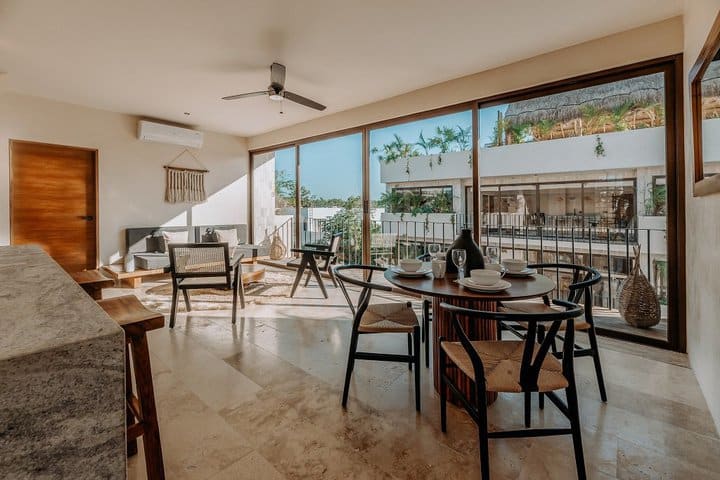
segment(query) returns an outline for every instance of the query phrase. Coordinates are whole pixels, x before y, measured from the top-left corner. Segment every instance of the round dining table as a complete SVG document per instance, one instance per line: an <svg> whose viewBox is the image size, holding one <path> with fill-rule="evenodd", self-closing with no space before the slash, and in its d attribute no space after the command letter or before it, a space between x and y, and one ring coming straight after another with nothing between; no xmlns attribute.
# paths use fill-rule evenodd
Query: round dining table
<svg viewBox="0 0 720 480"><path fill-rule="evenodd" d="M460 341L453 329L451 315L440 307L441 303L482 311L497 311L498 302L537 298L548 294L554 290L557 284L551 279L538 273L527 277L515 277L505 276L504 280L510 282L511 286L505 290L493 293L480 293L469 290L457 283L457 274L447 274L441 279L436 279L430 274L419 278L401 277L388 268L384 274L387 281L402 290L432 298L433 350L433 373L435 390L440 391L440 376L438 360L438 340L441 336L450 341ZM496 321L473 320L466 316L458 316L458 320L471 340L498 340ZM473 382L458 369L450 369L447 374L464 394L470 395ZM488 393L488 403L492 403L498 395L494 393ZM448 393L448 400L453 399L452 395Z"/></svg>

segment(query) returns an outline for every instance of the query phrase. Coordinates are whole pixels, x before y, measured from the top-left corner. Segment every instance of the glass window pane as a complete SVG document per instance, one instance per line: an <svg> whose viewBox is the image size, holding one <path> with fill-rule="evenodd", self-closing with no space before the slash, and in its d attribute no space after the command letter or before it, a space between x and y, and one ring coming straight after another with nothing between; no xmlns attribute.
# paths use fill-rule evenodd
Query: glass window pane
<svg viewBox="0 0 720 480"><path fill-rule="evenodd" d="M338 260L342 263L362 263L362 134L358 133L321 141L304 144L299 147L300 167L301 217L301 243L328 243L333 233L343 233Z"/></svg>
<svg viewBox="0 0 720 480"><path fill-rule="evenodd" d="M579 263L592 266L601 271L602 281L594 290L596 324L606 328L662 339L667 339L667 316L666 149L666 141L665 112L664 73L655 73L510 103L479 108L479 169L484 243L500 245L504 254L535 261ZM660 300L662 319L658 325L648 329L638 329L626 323L618 310L620 290L633 265L633 245L641 248L639 260L644 275L650 280ZM567 279L560 279L559 296L567 295Z"/></svg>
<svg viewBox="0 0 720 480"><path fill-rule="evenodd" d="M426 253L429 243L438 243L447 248L456 237L456 230L463 225L472 226L474 211L472 204L472 158L472 116L469 110L370 131L370 178L372 229L371 259L376 264L395 264L399 259L418 256Z"/></svg>

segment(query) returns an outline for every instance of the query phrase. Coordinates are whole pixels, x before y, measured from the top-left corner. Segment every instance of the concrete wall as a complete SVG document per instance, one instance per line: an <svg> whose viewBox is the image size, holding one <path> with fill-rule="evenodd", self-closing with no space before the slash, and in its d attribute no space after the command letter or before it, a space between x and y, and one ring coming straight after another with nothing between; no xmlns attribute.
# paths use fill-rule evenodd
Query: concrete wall
<svg viewBox="0 0 720 480"><path fill-rule="evenodd" d="M278 222L279 218L275 214L276 197L275 186L275 152L269 152L264 154L255 155L253 159L253 233L254 237L252 241L257 244L269 241L274 228L280 224Z"/></svg>
<svg viewBox="0 0 720 480"><path fill-rule="evenodd" d="M682 17L671 19L569 47L497 68L446 82L373 103L249 138L249 148L254 149L387 119L472 100L596 71L681 52L683 48Z"/></svg>
<svg viewBox="0 0 720 480"><path fill-rule="evenodd" d="M489 176L504 176L543 173L543 174L582 171L602 171L610 169L622 169L657 166L662 166L665 162L665 127L656 127L635 130L527 143L480 149L479 160L481 178ZM605 148L605 156L597 157L595 151L598 136Z"/></svg>
<svg viewBox="0 0 720 480"><path fill-rule="evenodd" d="M0 246L10 242L9 219L9 139L94 148L99 150L98 170L99 210L99 261L105 264L117 260L124 247L123 229L127 227L194 224L247 223L247 183L248 157L246 140L235 136L206 133L204 146L194 153L209 170L206 176L207 203L198 205L164 203L164 165L181 153L184 147L141 141L136 138L137 117L82 107L38 98L0 92Z"/></svg>
<svg viewBox="0 0 720 480"><path fill-rule="evenodd" d="M479 149L479 163L480 177L507 177L521 175L541 174L635 169L646 167L665 166L665 127L656 127L618 132L485 148ZM386 183L464 178L472 178L471 152L453 152L442 155L442 163L438 165L436 155L414 157L389 163L380 162L381 182ZM707 122L708 134L711 138L716 132L720 137L720 119ZM599 157L594 153L599 137L606 155ZM719 145L711 151L720 151Z"/></svg>
<svg viewBox="0 0 720 480"><path fill-rule="evenodd" d="M380 169L380 182L389 183L414 181L447 180L472 177L472 151L461 151L442 154L440 156L440 163L438 163L438 155L425 155L402 159L388 163L379 160Z"/></svg>
<svg viewBox="0 0 720 480"><path fill-rule="evenodd" d="M717 427L720 427L720 377L717 370L720 363L720 279L718 272L720 265L720 214L720 194L696 198L692 196L693 187L693 155L688 76L689 70L697 58L720 7L720 0L686 0L684 21L685 83L685 132L687 264L687 336L689 357Z"/></svg>

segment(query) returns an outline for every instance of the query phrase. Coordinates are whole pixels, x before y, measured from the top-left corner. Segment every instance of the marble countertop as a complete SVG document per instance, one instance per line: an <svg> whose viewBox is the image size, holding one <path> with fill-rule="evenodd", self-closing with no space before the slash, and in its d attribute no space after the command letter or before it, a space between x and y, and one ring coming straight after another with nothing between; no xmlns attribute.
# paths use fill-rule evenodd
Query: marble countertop
<svg viewBox="0 0 720 480"><path fill-rule="evenodd" d="M0 247L0 333L0 361L84 341L121 331L120 327L103 311L65 271L37 246Z"/></svg>

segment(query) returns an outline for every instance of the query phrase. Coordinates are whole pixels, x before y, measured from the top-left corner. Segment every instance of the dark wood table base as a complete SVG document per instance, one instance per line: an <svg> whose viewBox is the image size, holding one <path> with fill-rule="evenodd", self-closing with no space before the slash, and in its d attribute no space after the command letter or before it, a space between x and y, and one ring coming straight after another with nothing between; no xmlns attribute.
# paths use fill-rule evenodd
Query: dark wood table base
<svg viewBox="0 0 720 480"><path fill-rule="evenodd" d="M433 297L432 307L434 339L438 339L441 336L450 341L460 341L455 333L452 324L452 316L439 305L444 302L454 306L486 311L497 311L497 302L493 300L461 299L453 297ZM460 323L471 340L497 340L496 322L471 320L466 317L459 316ZM463 392L469 395L474 386L474 382L458 369L448 369L447 374L459 388ZM435 372L439 372L439 342L433 342L433 367ZM497 398L497 393L488 391L487 396L488 405L494 402ZM440 378L439 373L434 375L434 386L436 391L440 392ZM454 404L459 405L448 387L448 400Z"/></svg>
<svg viewBox="0 0 720 480"><path fill-rule="evenodd" d="M384 272L385 279L393 285L407 291L433 298L433 359L434 369L433 373L435 389L439 391L440 382L437 339L442 336L451 341L459 341L452 327L452 317L439 307L442 302L455 306L484 311L496 311L498 302L529 299L544 296L556 288L553 279L537 274L527 277L509 279L511 286L505 290L493 293L477 293L457 285L457 274L448 274L439 279L428 276L417 278L409 278L396 275L389 269ZM459 320L470 340L498 340L497 326L495 322L468 319L461 316ZM457 369L451 369L449 376L463 393L469 396L474 387L474 382ZM488 405L497 398L497 394L491 392L488 396ZM453 397L448 394L448 400Z"/></svg>

